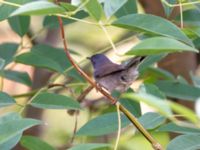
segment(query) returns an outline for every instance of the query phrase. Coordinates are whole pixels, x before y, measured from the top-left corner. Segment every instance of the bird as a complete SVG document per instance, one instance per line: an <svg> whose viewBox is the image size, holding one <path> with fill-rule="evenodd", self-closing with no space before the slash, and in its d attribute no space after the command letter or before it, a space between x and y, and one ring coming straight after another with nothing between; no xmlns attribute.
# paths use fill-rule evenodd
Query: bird
<svg viewBox="0 0 200 150"><path fill-rule="evenodd" d="M126 91L137 78L139 76L138 67L139 65L145 57L144 56L140 56L129 59L126 63L118 64L115 63L111 61L108 57L103 54L96 54L87 58L91 61L94 71L94 77L97 84L104 88L111 93L114 91L117 91L121 93Z"/></svg>

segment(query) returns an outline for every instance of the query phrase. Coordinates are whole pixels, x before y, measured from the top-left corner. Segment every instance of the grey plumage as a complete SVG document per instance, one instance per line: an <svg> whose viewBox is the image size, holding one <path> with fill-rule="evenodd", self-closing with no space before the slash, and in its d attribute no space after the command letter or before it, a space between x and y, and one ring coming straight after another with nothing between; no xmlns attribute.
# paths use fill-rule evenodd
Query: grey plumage
<svg viewBox="0 0 200 150"><path fill-rule="evenodd" d="M121 92L125 92L130 86L133 82L138 76L139 75L138 70L138 66L143 59L145 57L135 57L129 60L127 63L123 64L118 64L114 63L108 59L105 55L101 54L95 54L97 55L93 55L90 59L92 63L94 70L94 77L97 83L99 84L110 92L114 91L115 90Z"/></svg>

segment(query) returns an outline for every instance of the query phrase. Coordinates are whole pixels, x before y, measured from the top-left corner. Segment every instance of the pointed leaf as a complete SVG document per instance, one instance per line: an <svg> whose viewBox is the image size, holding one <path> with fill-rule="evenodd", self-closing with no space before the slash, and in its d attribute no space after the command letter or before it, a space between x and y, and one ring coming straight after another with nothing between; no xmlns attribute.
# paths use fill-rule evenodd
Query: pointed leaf
<svg viewBox="0 0 200 150"><path fill-rule="evenodd" d="M18 82L28 86L31 86L32 84L31 80L29 76L26 72L21 72L9 70L2 70L4 71L0 72L0 76L1 76L10 80Z"/></svg>
<svg viewBox="0 0 200 150"><path fill-rule="evenodd" d="M22 135L22 132L19 133L19 134L11 136L9 139L2 141L0 139L0 149L5 150L9 150L13 148L11 147L13 147L17 144L20 139ZM5 122L13 120L14 122L14 120L18 120L21 119L21 115L20 117L19 114L12 112L8 113L6 115L0 116L0 124L4 124Z"/></svg>
<svg viewBox="0 0 200 150"><path fill-rule="evenodd" d="M44 93L41 93L35 97L34 98L31 103L31 105L38 108L51 109L80 109L80 106L78 102L67 96L61 95L50 93L42 92Z"/></svg>
<svg viewBox="0 0 200 150"><path fill-rule="evenodd" d="M131 50L126 53L128 55L149 55L163 53L181 52L184 51L198 52L198 50L185 44L173 39L168 38L164 37L153 37L155 38L150 38L142 41L131 49Z"/></svg>
<svg viewBox="0 0 200 150"><path fill-rule="evenodd" d="M18 45L14 43L3 43L5 44L1 44L0 47L0 58L4 59L5 61L5 65L3 66L5 66L11 62L13 61L13 57L15 54L17 50Z"/></svg>
<svg viewBox="0 0 200 150"><path fill-rule="evenodd" d="M15 104L16 104L15 100L6 93L2 92L0 92L0 108L3 107L9 106Z"/></svg>
<svg viewBox="0 0 200 150"><path fill-rule="evenodd" d="M106 0L104 3L104 10L107 18L109 18L117 12L127 1L128 0Z"/></svg>
<svg viewBox="0 0 200 150"><path fill-rule="evenodd" d="M5 60L1 58L0 59L0 72L2 70L5 64Z"/></svg>
<svg viewBox="0 0 200 150"><path fill-rule="evenodd" d="M92 17L96 20L99 21L101 19L102 9L101 4L97 1L99 0L89 0L86 4L85 6L87 10L91 17Z"/></svg>
<svg viewBox="0 0 200 150"><path fill-rule="evenodd" d="M14 31L19 35L22 37L23 36L27 33L29 28L30 22L30 17L28 16L15 16L8 19L9 24Z"/></svg>
<svg viewBox="0 0 200 150"><path fill-rule="evenodd" d="M130 30L134 31L143 32L150 34L164 36L176 39L186 43L192 46L193 46L192 42L191 41L177 26L173 24L169 21L160 17L152 15L146 14L133 14L125 16L124 16L118 19L112 23L112 25Z"/></svg>
<svg viewBox="0 0 200 150"><path fill-rule="evenodd" d="M31 2L23 5L14 11L11 15L11 16L22 15L46 15L51 14L62 13L66 11L61 7L57 5L56 5L53 3L46 1L34 1L36 2Z"/></svg>

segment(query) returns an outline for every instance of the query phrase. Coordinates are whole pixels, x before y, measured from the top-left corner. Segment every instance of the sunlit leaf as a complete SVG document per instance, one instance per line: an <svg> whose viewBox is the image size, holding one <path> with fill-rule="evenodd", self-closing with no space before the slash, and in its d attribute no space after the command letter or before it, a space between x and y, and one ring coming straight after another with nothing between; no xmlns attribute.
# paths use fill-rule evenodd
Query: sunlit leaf
<svg viewBox="0 0 200 150"><path fill-rule="evenodd" d="M14 11L11 15L11 16L22 15L46 15L51 14L62 13L66 11L61 7L57 5L56 5L53 3L46 1L34 1L36 2L31 2L23 5Z"/></svg>
<svg viewBox="0 0 200 150"><path fill-rule="evenodd" d="M124 16L118 19L112 23L112 25L130 30L139 32L143 32L148 34L157 35L163 36L176 39L184 42L188 44L193 46L193 45L190 39L175 25L169 21L163 18L156 16L148 14L133 14L125 16Z"/></svg>
<svg viewBox="0 0 200 150"><path fill-rule="evenodd" d="M163 53L181 52L184 51L198 52L198 50L185 44L173 39L164 37L154 37L142 41L126 53L128 55L149 55Z"/></svg>

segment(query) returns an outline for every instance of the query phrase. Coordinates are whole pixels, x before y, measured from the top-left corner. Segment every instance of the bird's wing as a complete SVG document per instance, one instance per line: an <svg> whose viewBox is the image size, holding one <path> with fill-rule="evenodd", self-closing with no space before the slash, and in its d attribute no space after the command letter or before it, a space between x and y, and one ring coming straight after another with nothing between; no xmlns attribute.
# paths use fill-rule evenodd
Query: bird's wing
<svg viewBox="0 0 200 150"><path fill-rule="evenodd" d="M127 69L130 67L134 66L137 67L142 61L145 57L143 56L136 56L138 57L131 58L128 63L127 63L123 66Z"/></svg>
<svg viewBox="0 0 200 150"><path fill-rule="evenodd" d="M102 66L100 66L102 67L97 70L96 69L94 74L96 79L97 78L102 77L112 74L112 73L124 70L126 68L122 65L114 64L115 63L110 63Z"/></svg>

